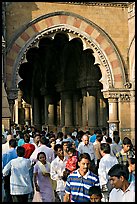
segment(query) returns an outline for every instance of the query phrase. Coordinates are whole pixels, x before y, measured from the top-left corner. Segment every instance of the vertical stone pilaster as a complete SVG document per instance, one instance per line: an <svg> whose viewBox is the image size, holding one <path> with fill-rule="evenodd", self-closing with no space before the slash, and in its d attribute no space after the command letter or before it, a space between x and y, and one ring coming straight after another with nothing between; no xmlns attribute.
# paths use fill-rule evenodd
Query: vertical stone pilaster
<svg viewBox="0 0 137 204"><path fill-rule="evenodd" d="M109 122L108 120L109 126L109 135L112 139L113 135L113 131L115 130L119 130L119 126L118 113L118 99L116 98L110 98L108 99L109 105Z"/></svg>
<svg viewBox="0 0 137 204"><path fill-rule="evenodd" d="M14 121L14 107L15 101L16 100L12 99L7 100L9 101L9 107L11 114L11 123L15 122Z"/></svg>

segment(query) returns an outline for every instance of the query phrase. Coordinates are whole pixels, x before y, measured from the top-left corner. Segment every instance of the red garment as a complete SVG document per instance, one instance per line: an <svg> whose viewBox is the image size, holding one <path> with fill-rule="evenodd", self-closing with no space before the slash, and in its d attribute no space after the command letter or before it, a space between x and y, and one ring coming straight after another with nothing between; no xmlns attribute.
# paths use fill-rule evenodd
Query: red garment
<svg viewBox="0 0 137 204"><path fill-rule="evenodd" d="M66 165L66 170L67 168L70 172L71 174L75 169L76 171L77 165L77 160L78 162L77 156L73 156L70 158L68 158Z"/></svg>
<svg viewBox="0 0 137 204"><path fill-rule="evenodd" d="M24 158L30 158L31 155L35 149L35 146L34 145L29 143L26 143L21 146L25 148L25 153Z"/></svg>

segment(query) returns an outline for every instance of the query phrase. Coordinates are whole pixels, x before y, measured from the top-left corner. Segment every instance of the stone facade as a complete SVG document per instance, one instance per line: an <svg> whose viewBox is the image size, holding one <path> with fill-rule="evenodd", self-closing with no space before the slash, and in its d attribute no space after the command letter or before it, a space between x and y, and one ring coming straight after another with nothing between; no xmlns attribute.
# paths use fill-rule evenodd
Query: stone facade
<svg viewBox="0 0 137 204"><path fill-rule="evenodd" d="M135 117L134 113L135 105L135 61L134 63L135 57L135 32L134 28L135 24L135 3L122 2L114 3L93 2L80 3L68 2L70 3L60 2L55 3L47 2L13 2L11 3L7 3L3 8L4 31L3 34L6 42L4 70L4 78L7 89L7 95L9 102L18 98L18 84L21 79L18 72L21 64L26 63L26 54L31 47L38 46L39 41L46 36L50 36L53 40L57 33L62 31L68 35L69 41L78 37L82 42L83 46L83 50L92 49L95 60L95 64L99 64L102 76L99 81L102 83L102 88L99 93L96 89L98 97L93 100L93 94L90 95L90 91L86 88L87 94L80 100L75 103L77 114L74 115L75 126L85 129L86 128L91 128L95 126L106 126L105 120L108 119L109 126L116 125L116 129L119 129L121 137L128 136L134 139L135 135ZM66 109L65 116L60 116L62 107L60 104L57 113L58 122L59 121L65 120L67 125L64 126L60 121L58 128L74 127L71 123L71 107L72 100L68 99L66 103L68 108ZM35 116L34 111L38 114L37 109L31 111L31 103L26 107L30 106L30 112L24 105L22 108L26 111L27 119L33 123L36 122L39 126L43 125L40 121L35 121ZM46 107L44 112L44 125L48 125L48 120L51 127L56 128L57 126L52 122L53 107L51 103L48 109L49 113L48 118L47 117ZM99 106L98 110L97 123L95 117L96 113L93 111L93 107L96 108ZM91 77L89 76L88 82L93 90L93 83L91 86ZM83 85L79 83L81 93L83 93L82 89ZM48 99L45 99L44 108L46 105ZM90 115L90 114L94 114L94 120ZM34 99L36 108L37 107L37 102ZM61 89L60 84L57 88ZM31 115L28 119L28 113ZM83 82L82 78L78 78ZM62 99L59 103L63 103ZM85 104L93 104L91 106ZM108 114L108 118L104 116ZM15 121L15 117L11 119ZM80 121L78 125L76 121ZM14 113L14 106L12 110ZM102 111L106 109L105 113ZM80 105L81 101L83 105ZM99 118L102 118L100 122Z"/></svg>

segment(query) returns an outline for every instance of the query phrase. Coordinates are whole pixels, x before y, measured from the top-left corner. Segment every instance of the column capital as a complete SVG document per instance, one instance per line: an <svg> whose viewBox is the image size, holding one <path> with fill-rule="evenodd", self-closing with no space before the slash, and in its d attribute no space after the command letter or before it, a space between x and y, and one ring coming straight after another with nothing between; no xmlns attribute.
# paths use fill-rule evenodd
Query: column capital
<svg viewBox="0 0 137 204"><path fill-rule="evenodd" d="M18 98L18 93L19 89L11 89L7 90L7 95L9 100L14 100Z"/></svg>

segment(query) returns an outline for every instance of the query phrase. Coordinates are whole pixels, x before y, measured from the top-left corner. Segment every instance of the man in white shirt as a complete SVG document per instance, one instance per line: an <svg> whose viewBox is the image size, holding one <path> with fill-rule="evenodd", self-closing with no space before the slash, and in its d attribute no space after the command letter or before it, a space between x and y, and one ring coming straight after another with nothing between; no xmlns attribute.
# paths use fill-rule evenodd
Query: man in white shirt
<svg viewBox="0 0 137 204"><path fill-rule="evenodd" d="M48 147L47 148L48 139L44 136L43 135L40 139L40 146L36 148L32 154L31 153L30 159L32 162L36 162L37 160L37 154L40 152L44 152L46 155L47 160L50 164L54 159L55 157L54 150Z"/></svg>
<svg viewBox="0 0 137 204"><path fill-rule="evenodd" d="M102 158L100 160L99 164L98 173L101 189L102 189L103 197L104 202L108 202L108 196L111 189L111 186L109 182L108 172L112 166L113 166L118 163L118 161L116 157L110 155L110 145L106 143L101 143L101 146L100 144Z"/></svg>
<svg viewBox="0 0 137 204"><path fill-rule="evenodd" d="M63 202L63 198L65 194L65 181L63 179L63 172L65 172L65 169L67 160L65 156L64 155L63 148L61 144L56 144L54 148L55 151L57 156L51 163L51 167L50 171L51 179L56 180L57 182L56 192L58 195L61 201L62 202Z"/></svg>
<svg viewBox="0 0 137 204"><path fill-rule="evenodd" d="M124 166L126 165L118 164L116 164L109 170L108 174L110 177L110 181L113 187L114 187L110 193L109 196L109 202L135 202L135 183L133 182L129 183L128 181L129 175L128 167Z"/></svg>
<svg viewBox="0 0 137 204"><path fill-rule="evenodd" d="M28 159L24 158L25 152L25 151L24 147L20 146L18 147L17 148L17 158L13 159L7 163L2 172L4 177L5 176L7 176L11 171L10 182L10 193L12 196L13 203L14 202L28 202L28 196L32 191L31 179L30 177L29 170L31 167L31 161Z"/></svg>
<svg viewBox="0 0 137 204"><path fill-rule="evenodd" d="M14 138L14 136L9 134L9 136L8 134L6 140L7 142L3 144L2 145L2 155L6 153L8 150L9 152L10 147L9 146L9 141Z"/></svg>
<svg viewBox="0 0 137 204"><path fill-rule="evenodd" d="M89 142L89 136L85 134L82 136L82 142L80 142L78 146L78 150L80 154L84 153L88 153L90 155L91 161L91 166L94 165L95 165L95 161L96 159L94 149L93 143Z"/></svg>

